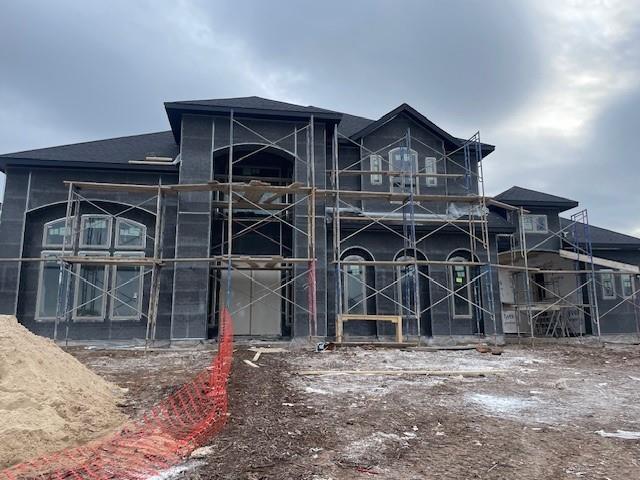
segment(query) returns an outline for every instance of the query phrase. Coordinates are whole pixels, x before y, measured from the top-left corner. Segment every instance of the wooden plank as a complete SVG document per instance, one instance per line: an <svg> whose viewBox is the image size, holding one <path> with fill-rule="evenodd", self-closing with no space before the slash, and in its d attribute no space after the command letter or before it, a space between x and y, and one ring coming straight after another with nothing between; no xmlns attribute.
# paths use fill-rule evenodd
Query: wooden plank
<svg viewBox="0 0 640 480"><path fill-rule="evenodd" d="M494 369L490 370L305 370L297 372L298 375L309 376L329 376L352 375L375 376L402 376L406 375L429 376L452 376L475 377L482 377L491 375L495 375L507 373L506 369Z"/></svg>
<svg viewBox="0 0 640 480"><path fill-rule="evenodd" d="M258 368L260 367L251 361L247 359L244 359L243 362L253 368Z"/></svg>

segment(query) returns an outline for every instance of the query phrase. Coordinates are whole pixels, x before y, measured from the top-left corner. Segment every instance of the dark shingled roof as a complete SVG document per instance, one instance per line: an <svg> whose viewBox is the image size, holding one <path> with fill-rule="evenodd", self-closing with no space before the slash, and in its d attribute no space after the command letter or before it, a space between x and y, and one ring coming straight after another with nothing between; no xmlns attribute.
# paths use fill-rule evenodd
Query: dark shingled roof
<svg viewBox="0 0 640 480"><path fill-rule="evenodd" d="M495 196L495 199L513 206L520 206L558 207L567 210L578 206L578 202L573 200L517 186L513 186L507 190Z"/></svg>
<svg viewBox="0 0 640 480"><path fill-rule="evenodd" d="M144 160L146 156L155 156L175 158L179 152L171 131L159 132L100 140L19 152L0 155L0 166L4 166L14 160L30 161L78 162L96 164L107 164L130 165L128 160ZM162 166L160 168L170 168Z"/></svg>
<svg viewBox="0 0 640 480"><path fill-rule="evenodd" d="M617 232L592 225L589 225L589 233L593 248L598 248L602 249L628 247L640 248L640 238L635 237ZM570 227L566 230L571 237L575 236L574 241L577 243L585 243L585 230L583 222L576 222L576 228ZM572 220L560 217L560 224L562 228L567 227L573 223Z"/></svg>
<svg viewBox="0 0 640 480"><path fill-rule="evenodd" d="M256 96L250 96L248 97L241 97L217 99L194 100L167 102L164 105L175 106L192 106L215 107L240 109L263 110L309 113L340 113L334 111L312 106L305 106L284 102L272 100Z"/></svg>

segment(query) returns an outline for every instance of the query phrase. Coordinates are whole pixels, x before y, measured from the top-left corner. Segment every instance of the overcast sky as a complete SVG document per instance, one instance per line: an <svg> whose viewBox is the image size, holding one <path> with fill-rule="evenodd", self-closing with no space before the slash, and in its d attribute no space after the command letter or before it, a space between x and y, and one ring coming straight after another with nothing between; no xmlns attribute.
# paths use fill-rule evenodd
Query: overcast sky
<svg viewBox="0 0 640 480"><path fill-rule="evenodd" d="M483 140L498 147L485 163L485 181L489 194L496 194L514 184L576 199L588 210L593 224L640 235L640 165L634 143L640 134L640 1L430 1L264 0L102 1L53 1L4 0L0 6L0 153L168 129L163 101L256 95L377 118L405 101L450 133L466 138L479 129Z"/></svg>

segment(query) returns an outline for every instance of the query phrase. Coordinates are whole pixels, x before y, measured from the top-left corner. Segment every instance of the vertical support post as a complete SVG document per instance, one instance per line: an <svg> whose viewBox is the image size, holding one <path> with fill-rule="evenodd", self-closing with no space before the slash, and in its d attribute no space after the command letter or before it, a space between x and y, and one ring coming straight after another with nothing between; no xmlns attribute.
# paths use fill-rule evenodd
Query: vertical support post
<svg viewBox="0 0 640 480"><path fill-rule="evenodd" d="M530 327L531 344L534 345L534 337L535 339L532 311L531 286L528 261L528 252L526 240L526 234L524 230L524 210L521 206L518 211L521 249L525 269L524 271L525 283L526 305L529 325Z"/></svg>
<svg viewBox="0 0 640 480"><path fill-rule="evenodd" d="M67 247L67 237L71 238L70 220L73 202L74 188L73 181L69 185L65 218L65 227L63 235L62 249L60 257L58 261L60 267L59 271L58 286L58 293L56 309L56 316L54 326L54 332L53 337L55 342L57 339L59 322L66 320L66 308L65 306L69 292L66 285L68 276L65 271L66 267L63 257L65 256Z"/></svg>
<svg viewBox="0 0 640 480"><path fill-rule="evenodd" d="M145 349L147 348L151 334L151 343L155 342L155 334L156 330L160 283L160 264L162 253L163 221L163 196L162 183L160 178L158 186L156 202L156 212L154 240L152 275L151 279L150 292L145 343Z"/></svg>
<svg viewBox="0 0 640 480"><path fill-rule="evenodd" d="M316 227L315 222L315 129L314 116L311 114L309 125L310 131L310 154L307 159L307 166L308 170L307 177L307 186L312 188L307 198L308 204L308 254L309 262L308 269L309 283L308 287L309 327L309 337L317 336L316 286L316 273L315 269L316 265L315 248L315 231Z"/></svg>
<svg viewBox="0 0 640 480"><path fill-rule="evenodd" d="M337 287L336 294L336 318L343 313L344 309L343 304L343 290L342 279L341 256L340 213L339 204L340 206L340 190L339 167L338 144L338 127L335 123L334 128L332 153L333 159L333 168L334 206L333 218L334 224L334 261L336 266L335 270L336 274L336 283Z"/></svg>
<svg viewBox="0 0 640 480"><path fill-rule="evenodd" d="M227 260L228 258L227 272L226 301L228 310L230 307L231 288L232 254L233 226L232 227L233 217L233 189L232 185L233 177L233 156L234 134L234 112L232 109L230 112L229 137L228 173L228 189L227 222Z"/></svg>

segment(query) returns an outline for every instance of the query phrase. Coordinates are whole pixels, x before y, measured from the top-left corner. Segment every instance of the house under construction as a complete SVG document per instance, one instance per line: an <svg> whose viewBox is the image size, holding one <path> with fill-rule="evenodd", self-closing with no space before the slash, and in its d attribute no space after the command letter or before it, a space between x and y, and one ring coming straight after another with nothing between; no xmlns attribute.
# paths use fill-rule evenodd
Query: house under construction
<svg viewBox="0 0 640 480"><path fill-rule="evenodd" d="M170 131L0 155L0 167L8 176L0 227L0 312L15 314L31 331L60 340L201 340L217 336L220 306L230 307L236 335L269 338L391 339L417 342L443 338L488 337L497 342L508 336L572 336L638 332L640 303L637 292L640 257L640 240L590 226L584 209L565 219L559 213L578 206L571 200L515 187L494 198L485 196L482 164L495 147L482 141L478 132L463 139L450 135L406 103L375 120L310 106L301 106L254 97L165 103Z"/></svg>

